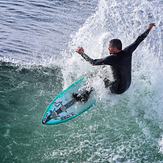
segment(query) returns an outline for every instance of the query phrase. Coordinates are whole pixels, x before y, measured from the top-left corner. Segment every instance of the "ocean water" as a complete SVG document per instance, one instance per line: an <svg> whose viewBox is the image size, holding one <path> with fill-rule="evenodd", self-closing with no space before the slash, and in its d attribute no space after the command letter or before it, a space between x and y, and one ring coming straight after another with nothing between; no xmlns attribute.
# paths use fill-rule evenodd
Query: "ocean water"
<svg viewBox="0 0 163 163"><path fill-rule="evenodd" d="M0 0L0 123L0 162L7 163L33 163L37 162L42 163L90 163L94 162L99 163L119 163L123 162L128 163L154 163L158 163L163 162L163 79L163 0L132 0L128 1L122 0L30 0L7 0L9 1ZM48 126L42 124L42 116L46 108L55 96L70 85L71 83L88 74L94 73L99 71L100 67L94 67L81 58L75 51L78 46L83 46L86 54L93 58L100 58L109 55L108 48L109 39L117 38L121 39L124 47L133 42L139 34L143 33L151 21L157 24L149 34L147 38L141 43L133 55L132 68L132 84L128 91L121 95L111 95L103 87L101 81L95 81L94 83L98 90L97 97L97 104L84 113L76 118L61 124Z"/></svg>

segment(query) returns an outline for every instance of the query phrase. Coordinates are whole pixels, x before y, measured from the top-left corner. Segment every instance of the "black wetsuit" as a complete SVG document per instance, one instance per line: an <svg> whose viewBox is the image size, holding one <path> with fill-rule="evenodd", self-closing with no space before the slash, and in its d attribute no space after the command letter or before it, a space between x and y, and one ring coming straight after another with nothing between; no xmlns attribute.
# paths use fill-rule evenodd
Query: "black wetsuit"
<svg viewBox="0 0 163 163"><path fill-rule="evenodd" d="M125 92L129 87L131 83L131 68L132 58L132 54L134 51L138 46L147 36L150 30L148 28L144 33L139 36L134 43L127 47L123 50L118 53L110 55L105 58L101 59L92 59L89 57L84 53L81 54L82 57L87 61L93 65L110 65L113 71L115 81L110 84L110 82L108 79L104 79L105 86L107 87L109 86L112 93L119 94L121 94Z"/></svg>

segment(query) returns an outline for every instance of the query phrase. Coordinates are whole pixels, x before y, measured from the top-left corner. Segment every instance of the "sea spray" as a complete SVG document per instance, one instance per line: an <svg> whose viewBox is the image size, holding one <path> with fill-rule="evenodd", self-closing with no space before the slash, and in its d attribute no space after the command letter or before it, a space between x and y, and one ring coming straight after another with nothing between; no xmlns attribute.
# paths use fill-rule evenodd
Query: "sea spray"
<svg viewBox="0 0 163 163"><path fill-rule="evenodd" d="M137 37L146 30L148 24L152 22L156 22L156 27L153 28L147 37L139 46L133 54L132 69L132 84L128 91L122 95L111 95L109 91L105 89L100 78L95 78L95 81L91 84L96 87L97 95L97 101L102 103L101 109L106 111L111 106L117 108L126 108L126 110L131 110L131 115L142 131L149 139L153 139L157 142L160 135L159 130L162 130L163 112L162 102L163 98L163 87L162 82L163 78L162 67L162 49L163 51L161 32L163 24L158 15L158 11L160 15L162 15L159 7L152 1L141 1L120 2L115 0L111 1L100 0L97 8L95 14L88 18L81 28L76 33L71 36L72 39L69 43L69 50L71 54L70 58L67 56L63 59L66 59L63 71L64 77L64 87L66 87L74 80L78 79L79 77L91 74L95 74L100 71L100 66L94 66L94 67L84 60L80 55L74 52L78 46L82 46L87 54L92 58L101 58L109 55L108 50L108 44L110 39L115 38L120 38L123 44L123 48L134 42ZM155 8L153 11L153 4Z"/></svg>

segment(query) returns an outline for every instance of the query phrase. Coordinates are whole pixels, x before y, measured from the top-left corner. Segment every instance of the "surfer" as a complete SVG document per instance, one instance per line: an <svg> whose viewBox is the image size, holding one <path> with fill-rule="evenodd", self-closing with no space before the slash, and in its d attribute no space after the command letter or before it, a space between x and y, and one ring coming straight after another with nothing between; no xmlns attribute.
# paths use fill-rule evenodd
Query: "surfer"
<svg viewBox="0 0 163 163"><path fill-rule="evenodd" d="M132 58L132 54L136 49L141 42L146 38L153 26L155 26L155 23L152 23L147 26L147 30L136 39L133 43L122 50L122 45L121 40L117 39L114 39L109 42L109 46L108 49L110 53L110 55L104 58L100 59L93 59L84 53L84 51L83 47L77 47L79 48L75 51L78 53L87 61L94 66L95 65L110 65L113 73L114 80L113 82L106 78L103 79L105 86L105 87L110 89L111 93L116 94L121 94L125 92L129 87L131 83L131 72ZM90 92L94 89L91 89L91 91L86 91L84 96L79 95L77 94L73 94L73 97L77 99L78 100L82 101L83 97L85 97L84 102L85 100L86 102L89 97Z"/></svg>

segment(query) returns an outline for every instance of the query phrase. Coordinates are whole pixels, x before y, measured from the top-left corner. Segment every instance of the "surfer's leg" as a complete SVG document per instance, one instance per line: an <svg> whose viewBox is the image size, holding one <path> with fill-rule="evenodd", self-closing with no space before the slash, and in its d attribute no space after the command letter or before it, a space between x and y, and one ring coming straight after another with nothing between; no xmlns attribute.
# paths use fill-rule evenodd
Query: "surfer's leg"
<svg viewBox="0 0 163 163"><path fill-rule="evenodd" d="M120 80L118 78L114 79L116 80L112 82L108 79L106 78L102 81L104 81L105 87L105 88L109 88L111 92L112 93L116 93L120 83Z"/></svg>

